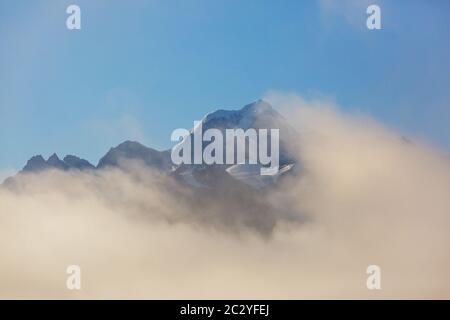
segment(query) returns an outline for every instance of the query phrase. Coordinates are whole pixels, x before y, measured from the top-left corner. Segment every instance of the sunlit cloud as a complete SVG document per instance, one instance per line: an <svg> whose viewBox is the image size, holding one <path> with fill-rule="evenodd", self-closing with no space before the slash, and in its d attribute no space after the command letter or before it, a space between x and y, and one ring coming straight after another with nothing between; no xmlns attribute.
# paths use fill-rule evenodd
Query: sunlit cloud
<svg viewBox="0 0 450 320"><path fill-rule="evenodd" d="M337 105L319 100L311 102L299 96L271 93L268 99L285 114L300 134L298 154L301 165L301 174L286 181L263 196L249 191L222 193L216 199L213 193L182 187L166 176L146 169L139 163L128 163L129 171L109 170L92 173L50 171L22 177L12 189L0 189L0 284L0 297L5 298L333 298L450 298L449 276L450 258L448 251L450 219L450 164L447 155L412 138L407 139L367 116L342 113ZM83 290L74 292L65 289L65 268L73 263L83 269ZM383 290L375 293L366 289L366 266L378 264L383 271ZM254 210L259 200L275 204L271 211Z"/></svg>

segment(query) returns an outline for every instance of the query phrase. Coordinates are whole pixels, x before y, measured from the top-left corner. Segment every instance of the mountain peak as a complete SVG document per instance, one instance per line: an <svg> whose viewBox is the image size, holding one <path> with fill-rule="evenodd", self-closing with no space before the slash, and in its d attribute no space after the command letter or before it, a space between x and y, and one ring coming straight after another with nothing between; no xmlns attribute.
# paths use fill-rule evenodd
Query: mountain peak
<svg viewBox="0 0 450 320"><path fill-rule="evenodd" d="M33 162L37 163L37 162L41 163L45 163L45 159L41 156L43 155L38 155L31 157L29 161L27 162Z"/></svg>
<svg viewBox="0 0 450 320"><path fill-rule="evenodd" d="M256 101L245 106L241 109L241 111L248 112L255 112L260 113L269 111L273 111L273 109L271 105L267 102L264 100L260 99Z"/></svg>
<svg viewBox="0 0 450 320"><path fill-rule="evenodd" d="M53 153L49 158L47 161L47 162L51 162L60 161L60 160L56 153Z"/></svg>
<svg viewBox="0 0 450 320"><path fill-rule="evenodd" d="M171 167L170 152L164 151L159 151L145 146L138 142L128 140L113 148L111 148L105 156L100 159L97 168L112 167L121 166L123 160L136 160L143 161L146 165L163 170L169 170Z"/></svg>
<svg viewBox="0 0 450 320"><path fill-rule="evenodd" d="M117 147L113 148L114 149L133 149L146 148L145 146L140 143L136 141L126 140L118 145Z"/></svg>
<svg viewBox="0 0 450 320"><path fill-rule="evenodd" d="M64 170L68 168L67 164L65 163L58 157L56 153L53 153L46 162L48 166L53 168L62 169Z"/></svg>
<svg viewBox="0 0 450 320"><path fill-rule="evenodd" d="M225 127L232 128L237 127L245 129L249 128L259 118L279 118L279 114L275 111L269 103L261 99L260 99L252 103L246 105L240 109L234 110L226 110L220 109L213 112L209 113L202 119L202 123L205 124L205 128L212 127L220 128Z"/></svg>
<svg viewBox="0 0 450 320"><path fill-rule="evenodd" d="M26 165L24 166L23 171L37 171L42 170L47 168L48 166L44 158L40 155L35 155L37 156L34 156L28 160Z"/></svg>
<svg viewBox="0 0 450 320"><path fill-rule="evenodd" d="M71 155L67 155L62 161L55 152L48 159L47 161L40 155L33 156L32 158L28 160L22 171L25 172L35 172L48 169L58 169L62 170L77 169L81 170L88 169L94 169L95 167L86 160Z"/></svg>
<svg viewBox="0 0 450 320"><path fill-rule="evenodd" d="M69 167L69 168L73 168L81 170L88 169L95 169L95 167L90 163L86 160L80 158L76 156L71 155L67 155L63 160Z"/></svg>

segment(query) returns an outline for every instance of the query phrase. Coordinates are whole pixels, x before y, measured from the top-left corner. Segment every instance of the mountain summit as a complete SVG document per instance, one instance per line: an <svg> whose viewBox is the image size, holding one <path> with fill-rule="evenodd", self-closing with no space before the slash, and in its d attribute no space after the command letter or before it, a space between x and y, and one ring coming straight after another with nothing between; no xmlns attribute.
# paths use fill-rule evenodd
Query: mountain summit
<svg viewBox="0 0 450 320"><path fill-rule="evenodd" d="M22 170L22 172L35 172L50 169L68 170L73 169L83 170L88 169L95 169L95 167L86 160L78 158L79 157L68 155L62 161L55 153L46 160L40 155L33 156L27 163Z"/></svg>
<svg viewBox="0 0 450 320"><path fill-rule="evenodd" d="M163 171L167 171L171 169L172 163L171 165L170 151L159 151L145 146L135 141L125 141L116 147L109 150L105 156L100 159L97 168L100 169L108 167L121 167L124 160L136 160L141 161L148 166Z"/></svg>
<svg viewBox="0 0 450 320"><path fill-rule="evenodd" d="M214 112L207 114L202 120L204 130L211 128L223 129L240 128L245 130L250 128L259 129L265 129L278 128L283 131L289 131L290 134L294 131L287 122L270 104L263 100L259 100L250 104L249 104L238 110L222 110L220 109Z"/></svg>

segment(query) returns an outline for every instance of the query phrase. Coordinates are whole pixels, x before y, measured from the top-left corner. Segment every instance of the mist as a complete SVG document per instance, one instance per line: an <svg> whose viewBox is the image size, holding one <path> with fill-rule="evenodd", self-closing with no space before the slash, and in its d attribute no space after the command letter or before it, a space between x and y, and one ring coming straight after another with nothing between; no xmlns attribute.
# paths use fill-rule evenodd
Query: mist
<svg viewBox="0 0 450 320"><path fill-rule="evenodd" d="M450 162L448 154L414 137L405 137L368 116L344 113L334 104L324 101L308 101L298 96L272 93L267 98L289 121L299 134L299 141L293 142L300 163L299 174L285 179L272 191L256 192L250 189L228 190L219 194L203 189L200 202L197 191L181 187L169 178L147 169L141 163L128 163L126 172L118 169L95 172L75 172L47 171L21 177L13 188L0 188L0 298L113 299L117 298L158 299L247 299L358 298L364 299L399 298L450 298ZM82 289L71 291L66 288L66 267L75 264L82 269ZM374 264L381 267L382 290L368 290L366 286L366 267Z"/></svg>

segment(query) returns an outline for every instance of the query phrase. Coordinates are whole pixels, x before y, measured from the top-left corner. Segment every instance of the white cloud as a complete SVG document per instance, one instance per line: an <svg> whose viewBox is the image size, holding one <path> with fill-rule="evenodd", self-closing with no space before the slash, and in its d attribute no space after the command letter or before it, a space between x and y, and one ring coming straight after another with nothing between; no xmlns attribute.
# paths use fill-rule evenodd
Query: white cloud
<svg viewBox="0 0 450 320"><path fill-rule="evenodd" d="M343 114L333 103L311 102L294 95L272 95L268 99L286 113L293 124L301 134L299 155L302 162L302 171L299 178L287 180L280 190L259 199L267 199L278 206L269 218L274 218L276 225L268 237L252 228L255 218L267 218L253 208L238 203L250 195L240 194L240 200L226 198L227 192L215 199L207 191L201 191L204 207L167 179L137 167L135 176L109 170L95 175L51 172L27 177L15 192L0 189L0 284L0 298L11 298L299 298L450 298L450 256L448 248L450 241L450 165L447 157L438 150L417 142L406 142L396 133L366 116ZM77 293L65 289L65 268L74 263L82 268L82 290ZM380 265L382 273L382 290L377 292L366 290L366 267L373 264ZM289 203L294 204L289 216L299 223L292 223L280 210Z"/></svg>
<svg viewBox="0 0 450 320"><path fill-rule="evenodd" d="M17 170L11 169L3 169L5 170L0 170L0 184L4 182L4 180L16 174L17 172Z"/></svg>

